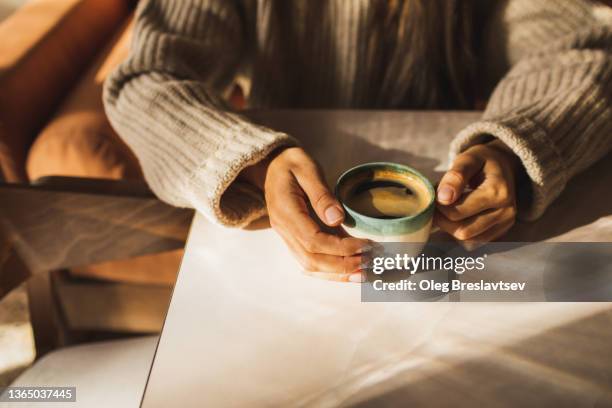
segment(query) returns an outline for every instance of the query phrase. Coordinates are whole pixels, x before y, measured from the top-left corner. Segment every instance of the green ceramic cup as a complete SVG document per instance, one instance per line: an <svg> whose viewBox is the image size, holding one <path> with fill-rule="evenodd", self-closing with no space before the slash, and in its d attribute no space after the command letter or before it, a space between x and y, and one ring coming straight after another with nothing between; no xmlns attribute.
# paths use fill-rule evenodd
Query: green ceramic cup
<svg viewBox="0 0 612 408"><path fill-rule="evenodd" d="M378 242L427 242L431 229L432 220L434 211L435 191L430 181L416 170L408 166L387 162L374 162L359 165L348 170L341 175L336 183L335 194L345 209L345 221L343 225L349 234L356 237L369 239ZM388 180L386 179L407 180L425 194L426 204L421 211L411 215L397 218L377 218L357 212L347 204L349 196L362 182L376 180Z"/></svg>

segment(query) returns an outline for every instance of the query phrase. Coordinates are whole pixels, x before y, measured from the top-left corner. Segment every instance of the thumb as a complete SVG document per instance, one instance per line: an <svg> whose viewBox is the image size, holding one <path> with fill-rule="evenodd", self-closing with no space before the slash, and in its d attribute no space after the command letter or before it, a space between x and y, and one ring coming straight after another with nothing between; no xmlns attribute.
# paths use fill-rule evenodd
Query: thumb
<svg viewBox="0 0 612 408"><path fill-rule="evenodd" d="M463 193L471 178L481 170L484 164L480 157L465 153L457 156L450 169L444 175L440 181L437 190L437 200L440 204L449 205L455 202Z"/></svg>
<svg viewBox="0 0 612 408"><path fill-rule="evenodd" d="M307 196L310 203L318 217L328 226L333 227L340 225L344 219L344 212L342 206L328 188L316 164L312 161L311 165L305 166L301 166L300 170L294 173L301 187Z"/></svg>

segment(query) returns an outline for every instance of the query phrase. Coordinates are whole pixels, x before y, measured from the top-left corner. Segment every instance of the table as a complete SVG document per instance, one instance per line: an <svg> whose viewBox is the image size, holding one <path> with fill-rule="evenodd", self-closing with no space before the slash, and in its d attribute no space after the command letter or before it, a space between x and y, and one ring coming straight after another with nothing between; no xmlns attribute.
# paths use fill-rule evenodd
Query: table
<svg viewBox="0 0 612 408"><path fill-rule="evenodd" d="M394 406L401 402L402 406L591 406L612 404L612 306L606 303L361 303L359 286L306 278L264 218L244 231L215 226L199 215L194 218L183 261L143 399L143 407L192 406ZM360 162L378 160L398 161L421 169L429 178L437 179L446 165L447 144L458 130L480 116L475 112L281 111L252 113L254 120L295 134L321 163L331 184L344 169ZM612 174L609 160L604 160L567 188L568 192L540 221L532 225L520 225L511 234L510 239L611 241L612 237L612 198L602 185Z"/></svg>

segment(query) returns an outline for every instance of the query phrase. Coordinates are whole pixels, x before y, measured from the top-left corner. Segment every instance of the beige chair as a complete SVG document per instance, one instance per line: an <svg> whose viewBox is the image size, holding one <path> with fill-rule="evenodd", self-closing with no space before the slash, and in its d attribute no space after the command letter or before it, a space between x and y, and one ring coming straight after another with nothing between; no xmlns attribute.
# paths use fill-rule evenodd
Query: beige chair
<svg viewBox="0 0 612 408"><path fill-rule="evenodd" d="M130 150L113 131L104 113L101 98L102 84L107 74L127 55L131 16L135 2L126 0L32 0L0 24L0 124L0 179L23 185L42 177L55 176L117 180L110 190L98 191L99 184L48 178L46 187L95 196L113 197L113 189L125 190L126 183L139 194L146 190L138 162ZM156 333L160 330L182 253L182 245L156 245L156 251L142 251L126 237L117 236L114 248L119 251L106 251L107 258L68 260L62 264L49 264L46 270L40 264L35 271L31 264L34 251L26 252L23 247L40 248L44 240L35 241L38 246L23 240L29 218L24 206L14 206L15 213L0 212L0 297L31 275L27 285L37 352L39 356L54 348L83 341L139 333ZM61 242L63 224L57 223L54 229L45 230L47 243L55 244L58 252L70 245L70 240ZM184 242L190 215L184 212L177 228L172 232L178 241ZM5 208L18 202L17 196L3 194ZM124 197L124 211L137 204ZM145 192L147 202L156 202L151 192ZM5 194L16 186L1 186ZM123 250L130 245L135 246L131 252ZM36 212L39 206L26 210ZM84 247L82 253L91 253ZM42 219L59 216L54 214Z"/></svg>

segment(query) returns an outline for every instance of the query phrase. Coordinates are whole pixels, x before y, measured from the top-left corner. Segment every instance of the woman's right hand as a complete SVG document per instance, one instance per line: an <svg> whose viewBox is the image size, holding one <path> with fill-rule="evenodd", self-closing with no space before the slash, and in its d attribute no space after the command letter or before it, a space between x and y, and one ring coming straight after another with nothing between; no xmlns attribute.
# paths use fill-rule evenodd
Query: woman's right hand
<svg viewBox="0 0 612 408"><path fill-rule="evenodd" d="M340 281L363 282L365 278L364 266L366 262L365 253L371 248L368 241L348 236L340 226L344 219L343 207L329 190L316 163L304 150L298 147L292 147L276 152L267 159L246 169L241 173L240 177L264 190L269 218L272 228L280 235L294 255L309 275L330 280ZM326 225L333 228L333 233L326 232L313 217L317 217ZM309 203L316 215L311 214Z"/></svg>

